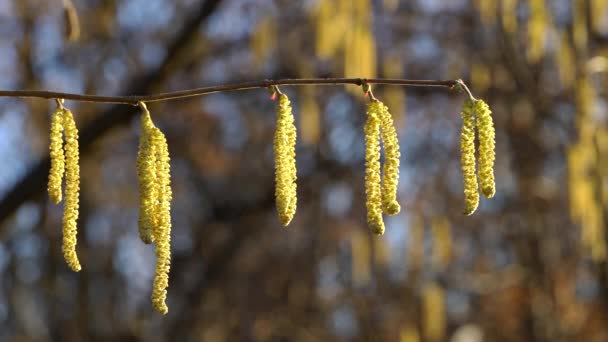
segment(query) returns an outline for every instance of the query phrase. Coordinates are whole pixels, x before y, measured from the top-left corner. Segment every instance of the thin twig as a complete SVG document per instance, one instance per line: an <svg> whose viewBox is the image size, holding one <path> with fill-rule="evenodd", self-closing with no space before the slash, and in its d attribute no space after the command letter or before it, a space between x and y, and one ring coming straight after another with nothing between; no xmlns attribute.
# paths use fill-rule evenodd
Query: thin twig
<svg viewBox="0 0 608 342"><path fill-rule="evenodd" d="M459 84L459 80L417 80L395 79L375 79L353 78L312 78L308 79L284 79L255 81L215 86L211 86L193 89L150 95L138 96L106 96L79 94L48 91L24 90L0 90L0 97L44 98L49 99L63 99L87 102L108 103L128 104L137 106L139 102L150 102L163 101L196 96L212 93L245 90L259 88L267 88L274 85L329 85L348 84L361 85L365 83L372 84L380 84L410 86L437 87L446 87L451 88Z"/></svg>

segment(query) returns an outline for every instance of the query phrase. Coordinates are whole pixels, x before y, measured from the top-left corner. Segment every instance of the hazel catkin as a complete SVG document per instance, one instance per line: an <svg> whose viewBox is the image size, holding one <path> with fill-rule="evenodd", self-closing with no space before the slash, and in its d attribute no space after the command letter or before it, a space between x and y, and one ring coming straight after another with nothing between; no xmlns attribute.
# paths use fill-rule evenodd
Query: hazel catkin
<svg viewBox="0 0 608 342"><path fill-rule="evenodd" d="M63 121L65 132L65 197L63 223L63 239L62 250L66 261L69 267L76 272L82 270L76 253L77 235L77 221L79 213L79 186L80 180L78 131L71 110L63 109Z"/></svg>
<svg viewBox="0 0 608 342"><path fill-rule="evenodd" d="M141 134L137 159L137 171L140 196L140 200L138 222L138 226L141 240L147 244L153 243L153 238L152 229L154 225L154 220L155 204L157 200L157 195L156 150L157 146L153 145L152 134L155 127L151 120L149 112L147 110L143 112L141 120Z"/></svg>
<svg viewBox="0 0 608 342"><path fill-rule="evenodd" d="M397 215L400 211L400 206L396 198L398 185L399 175L400 156L399 145L397 134L392 117L386 105L379 101L372 101L369 105L374 107L374 111L379 115L382 143L385 153L385 159L383 167L381 196L382 198L382 206L383 212L389 215Z"/></svg>
<svg viewBox="0 0 608 342"><path fill-rule="evenodd" d="M50 138L50 159L51 165L48 180L48 191L49 197L53 203L58 204L62 199L62 182L65 170L65 160L63 148L63 117L64 115L62 107L58 107L51 117Z"/></svg>
<svg viewBox="0 0 608 342"><path fill-rule="evenodd" d="M273 144L275 163L275 188L276 204L280 222L283 226L287 226L291 221L295 215L297 203L296 163L295 159L296 131L291 105L287 95L283 94L279 94L279 102L277 108L277 121Z"/></svg>
<svg viewBox="0 0 608 342"><path fill-rule="evenodd" d="M482 195L487 198L492 198L495 193L494 164L495 158L495 131L489 107L483 100L476 100L474 106L475 113L477 114L477 128L479 140L479 153L478 158L479 168L478 173Z"/></svg>
<svg viewBox="0 0 608 342"><path fill-rule="evenodd" d="M373 233L380 235L384 233L385 228L382 216L382 197L381 193L380 162L380 117L379 106L376 101L372 101L368 104L367 117L364 128L366 152L365 153L365 164L366 170L365 183L367 218L368 223Z"/></svg>
<svg viewBox="0 0 608 342"><path fill-rule="evenodd" d="M461 115L463 123L461 134L461 164L463 175L465 199L464 215L471 215L477 209L479 202L478 184L477 180L475 156L475 129L474 102L470 99L466 99L462 109Z"/></svg>
<svg viewBox="0 0 608 342"><path fill-rule="evenodd" d="M151 297L154 308L163 314L168 313L168 308L165 302L166 300L171 258L171 227L170 204L172 197L172 193L170 183L170 161L167 142L165 136L158 128L154 128L151 135L152 142L156 148L155 150L157 193L157 200L155 204L154 223L152 231L154 242L156 246L155 250L157 258L155 276L153 283L153 291Z"/></svg>

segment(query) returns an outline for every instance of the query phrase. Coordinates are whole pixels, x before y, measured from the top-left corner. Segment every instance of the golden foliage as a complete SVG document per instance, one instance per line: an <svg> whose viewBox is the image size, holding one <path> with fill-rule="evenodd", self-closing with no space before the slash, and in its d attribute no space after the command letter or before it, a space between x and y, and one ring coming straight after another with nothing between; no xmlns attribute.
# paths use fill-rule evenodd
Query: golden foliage
<svg viewBox="0 0 608 342"><path fill-rule="evenodd" d="M445 299L445 294L443 289L437 283L429 283L423 288L422 293L423 318L422 325L423 335L426 341L442 341L445 336L446 322Z"/></svg>
<svg viewBox="0 0 608 342"><path fill-rule="evenodd" d="M444 270L449 264L452 257L452 240L449 222L446 217L434 217L431 222L431 226L433 238L432 253L432 262L434 270Z"/></svg>
<svg viewBox="0 0 608 342"><path fill-rule="evenodd" d="M355 286L363 286L367 284L371 277L371 256L369 236L360 230L353 230L351 237L351 263L352 281Z"/></svg>
<svg viewBox="0 0 608 342"><path fill-rule="evenodd" d="M527 58L530 63L536 63L544 56L545 33L548 26L549 28L549 13L545 7L545 0L529 0L528 3L529 4L530 16L528 20L528 41Z"/></svg>

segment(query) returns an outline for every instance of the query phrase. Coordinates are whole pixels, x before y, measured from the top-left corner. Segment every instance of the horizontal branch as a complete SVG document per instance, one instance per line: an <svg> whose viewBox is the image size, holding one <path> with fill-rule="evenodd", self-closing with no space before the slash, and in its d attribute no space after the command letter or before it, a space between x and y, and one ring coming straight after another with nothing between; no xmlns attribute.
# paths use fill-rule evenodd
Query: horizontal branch
<svg viewBox="0 0 608 342"><path fill-rule="evenodd" d="M212 86L158 94L141 96L106 96L79 94L48 91L24 90L0 90L0 97L42 98L49 99L61 99L87 102L110 103L137 105L138 102L150 102L163 101L196 96L213 93L235 91L259 88L266 88L275 85L331 85L348 84L361 85L365 83L372 84L380 84L410 86L437 87L446 87L451 88L463 82L459 80L417 80L395 79L375 79L353 78L312 78L308 79L284 79L255 81L216 86Z"/></svg>

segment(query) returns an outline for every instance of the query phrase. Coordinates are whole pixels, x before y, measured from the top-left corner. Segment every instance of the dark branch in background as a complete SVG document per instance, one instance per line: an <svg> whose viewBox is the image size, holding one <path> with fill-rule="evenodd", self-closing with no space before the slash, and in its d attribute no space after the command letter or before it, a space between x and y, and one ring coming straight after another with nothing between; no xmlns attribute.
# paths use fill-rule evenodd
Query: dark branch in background
<svg viewBox="0 0 608 342"><path fill-rule="evenodd" d="M136 105L140 102L150 102L163 101L196 96L213 93L235 91L260 88L266 88L276 85L328 85L351 84L362 86L364 83L371 84L386 84L406 86L445 87L451 88L457 85L462 86L468 93L468 90L461 80L417 80L395 79L376 79L354 78L312 78L308 79L289 79L267 80L255 81L224 85L212 86L152 95L134 96L110 96L88 95L47 91L23 90L0 90L0 97L30 97L52 99L62 99L88 102L107 103L115 103Z"/></svg>
<svg viewBox="0 0 608 342"><path fill-rule="evenodd" d="M198 34L200 26L214 11L222 0L208 0L201 5L197 12L182 28L177 34L175 39L169 44L167 56L157 68L142 76L134 78L125 89L131 93L146 94L163 83L169 73L171 67L175 66L174 62L179 55L185 52L193 38ZM4 221L25 202L43 194L46 189L46 179L51 160L46 157L33 166L7 193L0 203L0 223ZM128 123L138 112L138 108L127 106L113 106L104 112L81 131L80 140L80 146L83 151L90 147L94 141L113 128ZM0 225L0 233L8 226Z"/></svg>

